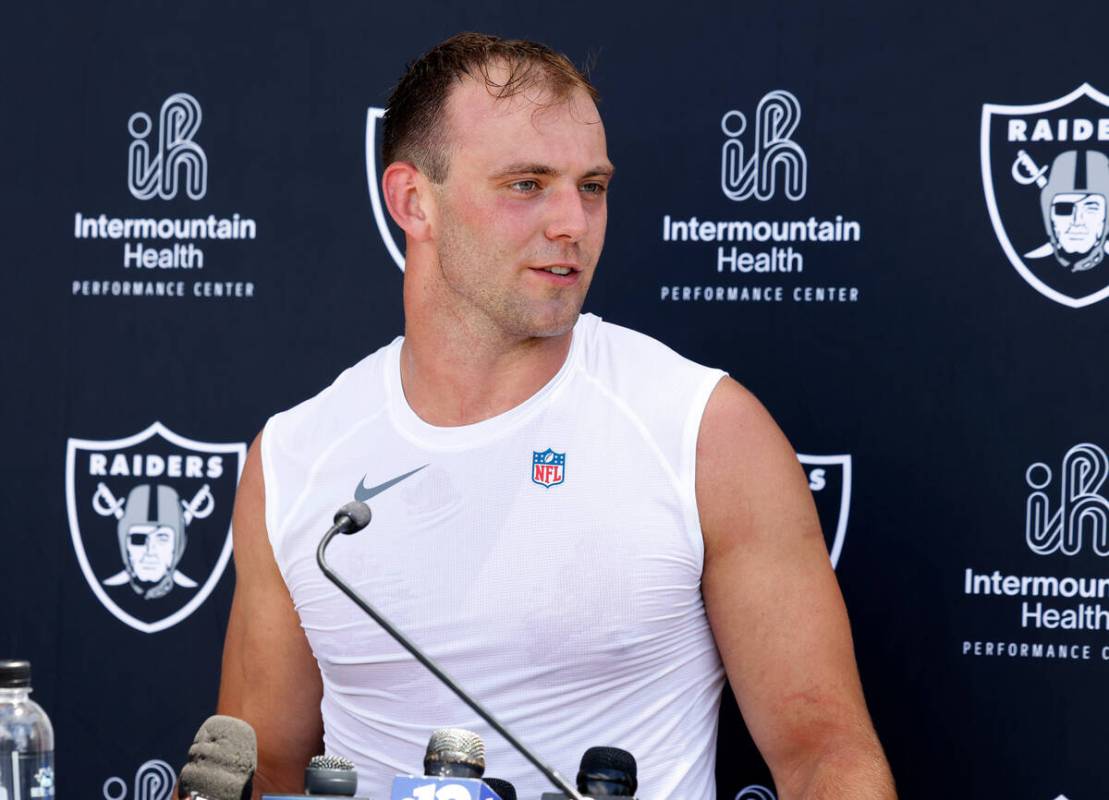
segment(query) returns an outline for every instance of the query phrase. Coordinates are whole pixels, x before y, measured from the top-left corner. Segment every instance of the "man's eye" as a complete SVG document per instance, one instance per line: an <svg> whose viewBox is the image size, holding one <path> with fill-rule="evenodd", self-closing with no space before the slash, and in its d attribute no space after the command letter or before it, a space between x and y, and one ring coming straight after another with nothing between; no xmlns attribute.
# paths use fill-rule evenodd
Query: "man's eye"
<svg viewBox="0 0 1109 800"><path fill-rule="evenodd" d="M593 182L582 185L582 191L588 194L594 194L599 195L604 193L607 189L605 184L597 182Z"/></svg>
<svg viewBox="0 0 1109 800"><path fill-rule="evenodd" d="M532 192L539 188L538 182L534 180L529 179L525 180L517 181L511 184L511 188L521 192Z"/></svg>

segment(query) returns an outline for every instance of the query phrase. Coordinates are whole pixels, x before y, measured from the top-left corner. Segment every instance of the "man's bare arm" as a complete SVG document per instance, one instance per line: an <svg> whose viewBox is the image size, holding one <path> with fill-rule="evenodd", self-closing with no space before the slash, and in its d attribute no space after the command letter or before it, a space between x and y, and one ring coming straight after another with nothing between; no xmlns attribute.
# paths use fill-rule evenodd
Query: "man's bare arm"
<svg viewBox="0 0 1109 800"><path fill-rule="evenodd" d="M750 732L772 772L782 800L889 800L895 797L893 781L867 711L857 673L849 624L804 474L790 444L760 403L736 382L724 378L714 391L704 415L698 441L696 491L706 548L703 588L708 616L733 689Z"/></svg>
<svg viewBox="0 0 1109 800"><path fill-rule="evenodd" d="M233 519L233 534L236 584L224 648L218 712L243 719L254 727L258 738L259 760L253 795L258 799L262 791L302 792L304 769L309 759L322 751L321 677L287 588L279 572L267 534L265 522L265 496L260 449L261 433L251 445L238 488Z"/></svg>

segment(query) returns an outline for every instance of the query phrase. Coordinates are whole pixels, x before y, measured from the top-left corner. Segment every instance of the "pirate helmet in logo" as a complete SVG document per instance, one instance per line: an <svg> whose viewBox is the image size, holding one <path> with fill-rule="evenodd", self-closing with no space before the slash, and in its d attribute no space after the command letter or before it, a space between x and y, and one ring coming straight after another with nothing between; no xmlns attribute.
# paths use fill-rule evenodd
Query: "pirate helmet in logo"
<svg viewBox="0 0 1109 800"><path fill-rule="evenodd" d="M128 495L123 516L119 519L117 528L121 555L133 589L148 599L164 596L173 588L175 570L185 550L186 543L184 510L178 493L170 486L142 484L133 488Z"/></svg>
<svg viewBox="0 0 1109 800"><path fill-rule="evenodd" d="M1109 158L1097 151L1079 151L1071 150L1060 154L1054 159L1047 182L1041 190L1041 204L1044 221L1057 260L1073 272L1082 272L1093 268L1104 259L1107 230L1107 199L1109 195Z"/></svg>

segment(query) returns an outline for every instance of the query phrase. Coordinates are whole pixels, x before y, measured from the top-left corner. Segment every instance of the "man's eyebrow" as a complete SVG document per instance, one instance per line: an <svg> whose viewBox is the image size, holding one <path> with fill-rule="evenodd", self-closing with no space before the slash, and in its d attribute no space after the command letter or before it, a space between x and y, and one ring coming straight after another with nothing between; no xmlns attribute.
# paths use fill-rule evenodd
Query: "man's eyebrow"
<svg viewBox="0 0 1109 800"><path fill-rule="evenodd" d="M583 177L596 177L600 176L607 177L611 177L615 171L614 165L608 164L595 166L584 174Z"/></svg>
<svg viewBox="0 0 1109 800"><path fill-rule="evenodd" d="M498 171L492 176L494 180L515 175L528 174L532 175L555 176L561 175L560 171L551 166L538 163L519 162L510 165ZM581 176L585 178L603 176L611 176L614 172L614 167L609 164L595 166L587 171Z"/></svg>
<svg viewBox="0 0 1109 800"><path fill-rule="evenodd" d="M494 179L506 177L513 175L528 174L550 176L560 174L557 170L550 166L537 163L519 162L510 165L498 171L492 176Z"/></svg>

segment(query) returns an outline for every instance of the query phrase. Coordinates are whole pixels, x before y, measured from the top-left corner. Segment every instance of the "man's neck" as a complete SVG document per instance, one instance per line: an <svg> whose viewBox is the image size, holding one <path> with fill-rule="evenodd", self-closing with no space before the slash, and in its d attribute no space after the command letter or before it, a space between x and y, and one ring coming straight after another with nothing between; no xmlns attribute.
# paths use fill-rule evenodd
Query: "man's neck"
<svg viewBox="0 0 1109 800"><path fill-rule="evenodd" d="M562 367L569 353L572 331L554 337L511 339L493 342L480 342L463 335L444 338L408 327L400 356L401 381L405 398L416 415L433 426L450 427L472 424L502 414L520 405L546 385Z"/></svg>

